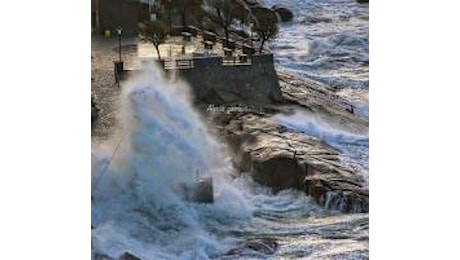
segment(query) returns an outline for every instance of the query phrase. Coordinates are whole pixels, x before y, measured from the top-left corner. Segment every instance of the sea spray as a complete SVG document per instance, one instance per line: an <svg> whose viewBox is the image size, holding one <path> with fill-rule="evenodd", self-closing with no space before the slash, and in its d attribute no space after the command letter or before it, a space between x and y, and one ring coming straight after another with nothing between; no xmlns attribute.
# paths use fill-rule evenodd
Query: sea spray
<svg viewBox="0 0 460 260"><path fill-rule="evenodd" d="M120 135L109 141L119 147L117 154L100 152L94 149L92 155L92 173L93 177L92 192L92 255L100 254L116 258L125 252L130 252L139 257L147 259L173 259L178 258L187 259L204 258L222 253L230 247L205 229L208 223L214 223L225 219L226 223L251 216L251 209L242 196L230 183L229 175L233 170L227 157L220 146L210 134L200 115L191 106L189 87L183 82L165 77L162 70L151 64L145 64L141 73L135 75L122 85L120 120L121 124ZM194 182L198 177L213 176L215 203L211 205L202 205L182 200L179 188L181 184Z"/></svg>

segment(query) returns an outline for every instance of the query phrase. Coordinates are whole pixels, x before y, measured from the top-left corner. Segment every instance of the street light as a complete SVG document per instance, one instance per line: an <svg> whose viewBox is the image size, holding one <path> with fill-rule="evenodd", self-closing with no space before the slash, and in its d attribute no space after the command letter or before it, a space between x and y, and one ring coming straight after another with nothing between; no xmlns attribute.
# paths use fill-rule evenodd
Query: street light
<svg viewBox="0 0 460 260"><path fill-rule="evenodd" d="M116 28L117 36L118 34L119 46L119 59L120 63L122 61L121 50L121 40L122 30L121 26L119 26Z"/></svg>
<svg viewBox="0 0 460 260"><path fill-rule="evenodd" d="M253 47L253 35L254 21L250 21L249 26L250 24L250 29L251 33L250 35L251 47Z"/></svg>
<svg viewBox="0 0 460 260"><path fill-rule="evenodd" d="M121 26L119 26L115 29L118 36L119 44L119 62L115 61L114 64L115 80L117 84L118 82L118 87L120 87L120 84L119 84L123 71L123 63L121 53L121 40L122 30Z"/></svg>

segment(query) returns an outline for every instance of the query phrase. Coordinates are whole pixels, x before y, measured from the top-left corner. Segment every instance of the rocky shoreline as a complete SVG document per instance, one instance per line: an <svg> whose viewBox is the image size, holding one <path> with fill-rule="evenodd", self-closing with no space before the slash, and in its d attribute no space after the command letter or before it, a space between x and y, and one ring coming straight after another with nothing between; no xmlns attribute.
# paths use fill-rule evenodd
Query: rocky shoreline
<svg viewBox="0 0 460 260"><path fill-rule="evenodd" d="M228 106L225 111L215 113L203 112L209 120L212 127L217 129L216 135L228 144L236 168L243 172L250 174L253 179L263 185L271 187L274 193L284 189L296 189L303 190L305 194L312 197L320 205L328 209L338 210L345 213L355 213L368 212L369 204L368 189L362 176L340 161L339 151L314 137L293 131L277 123L273 117L277 114L289 114L299 109L303 109L338 125L353 133L360 134L368 134L368 118L349 111L350 103L335 93L336 89L289 74L277 71L284 103L241 109L229 109L236 106ZM98 108L98 119L92 132L92 140L99 142L109 138L114 131L116 122L115 114L117 98L119 91L108 71L94 71L95 79L93 83L93 91L95 95Z"/></svg>
<svg viewBox="0 0 460 260"><path fill-rule="evenodd" d="M341 162L339 156L339 151L316 138L290 130L276 122L273 118L274 114L285 113L291 113L297 109L305 109L317 115L345 126L349 131L362 134L368 131L368 120L346 109L351 105L334 93L334 89L284 73L278 73L286 103L231 113L224 113L211 115L214 124L218 126L220 135L224 137L230 148L235 165L240 171L249 173L256 182L272 188L273 192L291 188L305 191L306 195L312 196L318 204L328 209L338 210L345 213L357 213L368 212L368 189L364 184L363 177Z"/></svg>

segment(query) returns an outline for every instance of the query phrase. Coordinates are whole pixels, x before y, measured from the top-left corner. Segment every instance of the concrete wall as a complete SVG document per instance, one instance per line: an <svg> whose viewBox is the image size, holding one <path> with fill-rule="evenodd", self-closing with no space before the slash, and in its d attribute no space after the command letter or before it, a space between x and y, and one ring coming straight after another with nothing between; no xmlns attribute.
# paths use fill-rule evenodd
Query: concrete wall
<svg viewBox="0 0 460 260"><path fill-rule="evenodd" d="M252 64L248 65L222 65L222 57L195 58L193 61L193 68L183 69L178 69L178 74L192 86L197 100L208 103L219 104L254 104L279 102L282 98L278 79L273 64L273 54L267 55L260 55L253 56Z"/></svg>

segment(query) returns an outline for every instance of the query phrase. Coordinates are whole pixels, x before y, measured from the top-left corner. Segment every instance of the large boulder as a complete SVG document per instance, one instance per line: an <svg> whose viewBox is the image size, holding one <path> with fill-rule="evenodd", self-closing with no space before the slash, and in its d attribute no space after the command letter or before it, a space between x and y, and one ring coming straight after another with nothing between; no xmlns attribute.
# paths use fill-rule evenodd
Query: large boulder
<svg viewBox="0 0 460 260"><path fill-rule="evenodd" d="M273 7L272 5L272 10L274 10L279 16L282 22L288 22L292 20L294 16L292 11L285 6L283 5L274 5Z"/></svg>
<svg viewBox="0 0 460 260"><path fill-rule="evenodd" d="M235 161L242 171L249 172L255 181L271 188L275 192L285 189L293 188L305 191L306 195L311 196L319 205L332 210L336 210L346 213L355 213L368 212L369 208L368 192L366 188L362 186L364 180L350 168L341 163L338 151L315 138L302 134L290 132L268 119L249 114L233 120L227 126L227 136L234 148L235 154Z"/></svg>
<svg viewBox="0 0 460 260"><path fill-rule="evenodd" d="M304 181L305 177L317 174L333 174L337 176L348 176L353 179L352 169L340 164L339 154L336 150L317 139L304 134L291 132L287 131L285 127L278 125L274 120L253 114L246 114L233 119L225 127L225 134L234 152L234 159L237 165L242 170L250 173L254 180L261 184L272 188L275 192L284 189L294 188L299 189L304 189Z"/></svg>

